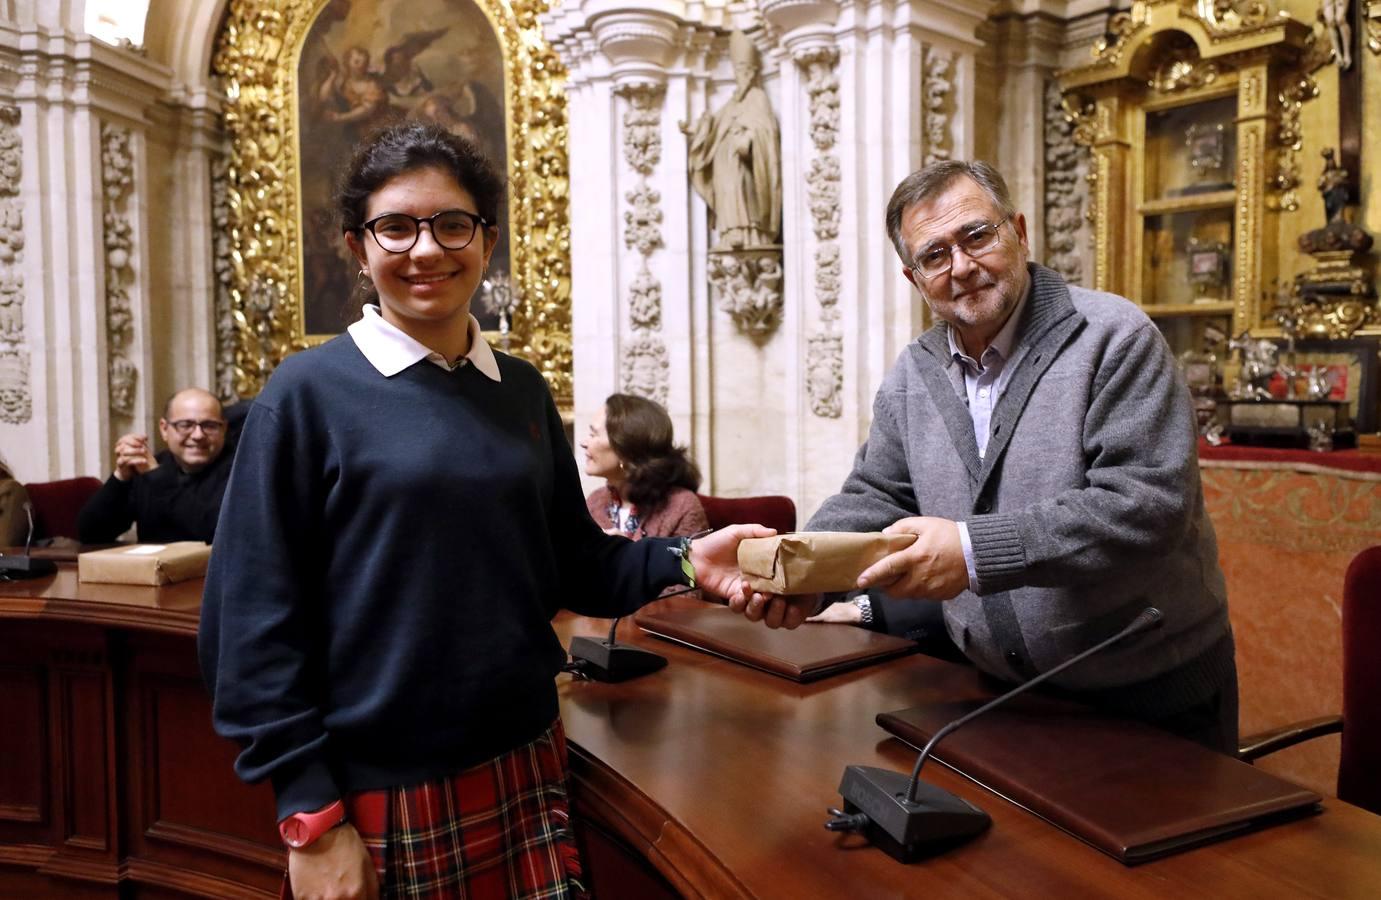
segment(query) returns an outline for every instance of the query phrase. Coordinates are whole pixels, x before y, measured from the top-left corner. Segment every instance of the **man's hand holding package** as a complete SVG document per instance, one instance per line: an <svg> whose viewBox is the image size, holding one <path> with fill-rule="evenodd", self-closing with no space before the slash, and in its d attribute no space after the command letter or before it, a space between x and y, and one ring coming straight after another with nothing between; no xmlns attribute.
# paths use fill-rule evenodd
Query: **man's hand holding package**
<svg viewBox="0 0 1381 900"><path fill-rule="evenodd" d="M910 517L898 521L884 530L883 534L914 534L917 538L909 547L891 554L866 569L858 579L858 588L879 588L896 597L919 598L942 600L951 599L970 586L957 523L947 519L932 517Z"/></svg>

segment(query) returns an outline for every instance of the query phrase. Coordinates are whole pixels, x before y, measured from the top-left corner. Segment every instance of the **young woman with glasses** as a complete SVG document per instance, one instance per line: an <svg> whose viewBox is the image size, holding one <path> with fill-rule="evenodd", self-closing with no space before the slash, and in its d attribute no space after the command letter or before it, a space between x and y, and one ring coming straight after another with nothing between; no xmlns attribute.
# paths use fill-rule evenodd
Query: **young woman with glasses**
<svg viewBox="0 0 1381 900"><path fill-rule="evenodd" d="M411 123L382 130L358 148L340 183L337 211L369 300L348 333L284 360L257 399L244 426L205 590L199 647L219 730L245 747L235 766L245 780L270 779L276 792L280 831L289 847L288 885L295 896L579 896L578 855L567 824L566 755L554 680L566 657L549 623L560 606L602 618L629 613L670 585L697 582L719 594L742 593L735 552L740 539L772 532L744 525L700 539L629 541L603 533L586 512L575 463L554 402L535 367L488 347L469 308L499 234L503 181L474 145L431 124Z"/></svg>

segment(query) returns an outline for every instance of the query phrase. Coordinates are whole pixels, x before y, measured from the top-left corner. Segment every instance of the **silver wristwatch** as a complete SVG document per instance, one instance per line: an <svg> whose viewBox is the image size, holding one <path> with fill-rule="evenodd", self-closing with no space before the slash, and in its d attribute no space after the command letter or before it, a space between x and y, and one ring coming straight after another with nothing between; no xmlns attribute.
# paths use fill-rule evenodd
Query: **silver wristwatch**
<svg viewBox="0 0 1381 900"><path fill-rule="evenodd" d="M873 624L873 613L870 599L867 594L861 594L854 597L852 602L860 612L860 624L867 626Z"/></svg>

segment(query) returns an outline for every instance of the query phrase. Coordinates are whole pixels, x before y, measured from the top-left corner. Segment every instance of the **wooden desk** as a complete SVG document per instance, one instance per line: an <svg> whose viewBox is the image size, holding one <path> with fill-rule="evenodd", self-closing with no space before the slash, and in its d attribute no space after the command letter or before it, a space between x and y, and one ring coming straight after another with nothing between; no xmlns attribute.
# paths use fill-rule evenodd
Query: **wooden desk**
<svg viewBox="0 0 1381 900"><path fill-rule="evenodd" d="M619 685L561 679L562 716L573 746L572 766L577 813L644 855L676 890L688 896L777 898L892 897L1261 897L1381 897L1381 818L1330 798L1319 815L1130 869L938 765L927 765L925 778L968 799L993 816L993 827L977 840L929 861L903 867L853 836L838 836L823 829L827 807L838 804L837 786L845 763L860 763L909 772L916 754L875 725L875 713L924 703L924 671L933 661L916 655L803 686L644 635L626 621L620 625L621 638L653 649L671 660L664 672ZM598 635L608 631L605 620L558 617L557 633Z"/></svg>
<svg viewBox="0 0 1381 900"><path fill-rule="evenodd" d="M234 746L215 735L210 726L210 704L196 664L195 641L202 585L200 580L159 588L79 583L74 564L62 564L54 577L0 584L0 855L0 897L277 897L285 854L273 827L275 803L268 786L248 788L233 776Z"/></svg>
<svg viewBox="0 0 1381 900"><path fill-rule="evenodd" d="M656 897L659 889L714 898L1116 895L1120 897L1301 895L1374 897L1381 894L1381 819L1331 799L1321 816L1129 869L936 765L925 775L990 812L995 826L976 841L928 862L903 867L853 837L836 837L822 827L845 763L863 763L908 770L915 756L873 724L876 712L920 703L926 660L912 657L802 686L640 634L626 621L626 637L670 657L668 669L623 686L558 679L565 727L571 739L574 806L587 842L592 880L601 900ZM273 897L281 877L282 853L272 829L273 803L268 787L244 787L231 774L234 747L214 735L195 662L194 636L200 581L159 589L79 584L67 567L44 582L0 584L0 858L0 897ZM561 615L555 624L561 636L605 633L608 622Z"/></svg>

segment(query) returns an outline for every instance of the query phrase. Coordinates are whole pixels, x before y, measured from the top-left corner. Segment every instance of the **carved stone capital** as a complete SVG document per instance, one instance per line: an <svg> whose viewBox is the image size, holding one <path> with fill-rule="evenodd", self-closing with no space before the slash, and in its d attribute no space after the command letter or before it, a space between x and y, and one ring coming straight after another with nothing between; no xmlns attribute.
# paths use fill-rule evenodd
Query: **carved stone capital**
<svg viewBox="0 0 1381 900"><path fill-rule="evenodd" d="M828 33L837 19L840 4L831 0L759 0L758 8L768 23L784 37L784 42L790 46L792 37L803 32L816 33Z"/></svg>
<svg viewBox="0 0 1381 900"><path fill-rule="evenodd" d="M653 71L665 68L678 52L677 39L678 21L669 15L651 10L637 10L624 8L614 12L595 15L590 21L590 27L599 50L616 68Z"/></svg>
<svg viewBox="0 0 1381 900"><path fill-rule="evenodd" d="M780 323L783 306L781 249L776 248L711 251L708 258L709 282L718 299L719 308L729 314L741 331L757 340L762 340L771 335Z"/></svg>

